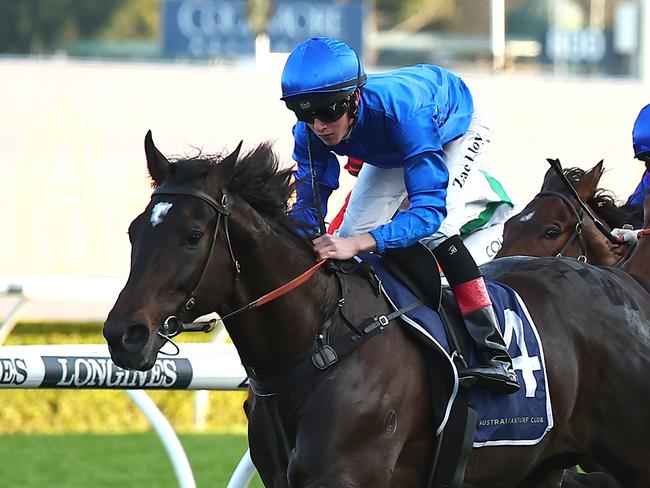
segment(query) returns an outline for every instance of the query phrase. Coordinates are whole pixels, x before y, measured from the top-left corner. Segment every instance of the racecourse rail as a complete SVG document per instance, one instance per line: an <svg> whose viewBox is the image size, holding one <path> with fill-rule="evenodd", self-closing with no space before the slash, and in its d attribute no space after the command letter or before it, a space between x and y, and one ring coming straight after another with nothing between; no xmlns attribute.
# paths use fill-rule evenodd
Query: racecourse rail
<svg viewBox="0 0 650 488"><path fill-rule="evenodd" d="M106 344L86 345L0 346L0 388L25 388L29 389L48 388L79 389L124 389L152 424L166 449L181 488L192 488L196 486L188 459L172 427L144 390L148 389L167 390L237 390L247 387L245 372L234 347L228 344L190 344L182 343L178 355L170 356L160 355L152 369L146 372L125 370L112 363ZM245 488L255 472L247 450L230 479L228 488Z"/></svg>

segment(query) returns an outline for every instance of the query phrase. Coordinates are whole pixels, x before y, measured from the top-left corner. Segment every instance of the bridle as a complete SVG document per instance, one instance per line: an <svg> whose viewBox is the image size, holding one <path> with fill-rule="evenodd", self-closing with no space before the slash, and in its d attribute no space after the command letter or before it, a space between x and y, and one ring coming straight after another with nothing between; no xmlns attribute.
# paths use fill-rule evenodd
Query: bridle
<svg viewBox="0 0 650 488"><path fill-rule="evenodd" d="M180 315L190 311L197 304L197 292L204 280L215 247L222 221L229 254L235 275L231 289L228 294L232 293L241 272L240 265L234 254L229 232L228 219L231 213L230 203L226 192L224 191L220 203L205 192L197 190L163 185L154 190L152 197L159 195L186 196L197 198L211 206L217 212L217 220L212 238L211 246L201 273L197 283L192 290L180 311L166 318L157 333L162 338L175 345L170 339L184 331L198 331L209 332L216 326L216 319L206 322L196 322L185 324L179 319Z"/></svg>
<svg viewBox="0 0 650 488"><path fill-rule="evenodd" d="M228 219L231 214L230 200L224 189L220 203L208 194L198 190L163 185L154 190L152 198L157 195L186 196L197 198L211 206L217 212L217 221L215 226L210 249L198 281L192 290L180 311L168 317L155 333L175 348L175 352L171 353L159 352L169 355L175 355L179 353L179 348L171 339L183 331L190 332L211 332L217 324L217 319L199 322L184 323L179 319L180 315L190 311L197 304L197 291L200 287L206 275L218 237L222 221L229 254L235 275L232 285L225 297L231 296L241 273L241 266L234 253L229 231ZM276 289L241 307L227 314L220 317L220 321L244 311L258 307L283 295L303 284L315 274L326 261L321 260L300 275Z"/></svg>
<svg viewBox="0 0 650 488"><path fill-rule="evenodd" d="M576 219L576 224L572 233L558 253L557 252L556 257L562 257L567 250L577 238L580 246L581 253L577 259L583 262L587 262L587 249L583 233L583 229L584 213L582 209L578 210L572 201L565 195L559 192L553 191L544 191L537 194L535 198L542 197L556 197L566 204L575 217Z"/></svg>

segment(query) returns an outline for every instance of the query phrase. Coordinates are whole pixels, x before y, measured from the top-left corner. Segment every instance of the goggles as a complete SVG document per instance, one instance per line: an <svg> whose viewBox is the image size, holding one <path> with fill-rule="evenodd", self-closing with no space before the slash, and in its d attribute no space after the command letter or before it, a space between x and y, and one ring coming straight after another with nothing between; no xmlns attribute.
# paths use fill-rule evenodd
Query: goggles
<svg viewBox="0 0 650 488"><path fill-rule="evenodd" d="M335 122L341 118L347 110L350 104L350 96L342 100L335 101L328 105L314 107L312 101L304 101L287 103L287 105L294 113L299 121L305 122L309 124L313 124L315 119L319 119L322 123L331 123Z"/></svg>

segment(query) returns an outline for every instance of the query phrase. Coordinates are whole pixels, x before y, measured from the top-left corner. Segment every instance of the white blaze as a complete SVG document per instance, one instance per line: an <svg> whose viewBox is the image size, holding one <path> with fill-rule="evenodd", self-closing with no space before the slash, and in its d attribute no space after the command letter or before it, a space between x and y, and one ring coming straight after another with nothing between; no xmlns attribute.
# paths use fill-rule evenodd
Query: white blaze
<svg viewBox="0 0 650 488"><path fill-rule="evenodd" d="M161 223L163 219L166 215L171 207L172 207L172 203L166 202L159 202L152 208L150 220L153 227Z"/></svg>
<svg viewBox="0 0 650 488"><path fill-rule="evenodd" d="M520 222L526 222L532 219L535 213L535 211L531 211L520 217Z"/></svg>

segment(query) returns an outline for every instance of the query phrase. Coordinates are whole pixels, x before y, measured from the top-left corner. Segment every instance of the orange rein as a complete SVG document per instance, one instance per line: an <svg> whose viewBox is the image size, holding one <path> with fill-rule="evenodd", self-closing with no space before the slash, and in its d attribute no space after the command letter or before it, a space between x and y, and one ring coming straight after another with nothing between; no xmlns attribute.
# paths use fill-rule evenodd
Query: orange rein
<svg viewBox="0 0 650 488"><path fill-rule="evenodd" d="M255 300L249 304L249 308L255 308L271 301L281 296L298 287L310 279L320 268L327 260L321 260L313 266L303 273L289 282Z"/></svg>
<svg viewBox="0 0 650 488"><path fill-rule="evenodd" d="M236 310L218 319L221 323L226 318L230 317L246 310L253 309L280 297L298 287L310 279L321 267L327 260L322 260L289 282Z"/></svg>

